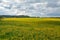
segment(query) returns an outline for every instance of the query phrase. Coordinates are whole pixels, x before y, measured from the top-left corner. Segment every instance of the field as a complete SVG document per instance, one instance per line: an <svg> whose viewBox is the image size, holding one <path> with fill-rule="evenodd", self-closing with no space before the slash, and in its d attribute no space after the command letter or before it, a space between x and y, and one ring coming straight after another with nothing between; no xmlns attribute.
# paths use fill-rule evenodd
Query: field
<svg viewBox="0 0 60 40"><path fill-rule="evenodd" d="M0 20L0 40L60 40L60 18L4 18Z"/></svg>

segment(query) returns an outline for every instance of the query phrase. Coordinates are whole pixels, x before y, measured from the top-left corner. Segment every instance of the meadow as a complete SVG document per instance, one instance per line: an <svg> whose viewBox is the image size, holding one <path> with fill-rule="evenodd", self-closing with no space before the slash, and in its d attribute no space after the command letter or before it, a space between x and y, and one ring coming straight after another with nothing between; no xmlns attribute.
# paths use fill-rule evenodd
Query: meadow
<svg viewBox="0 0 60 40"><path fill-rule="evenodd" d="M4 18L0 20L0 40L60 40L60 18Z"/></svg>

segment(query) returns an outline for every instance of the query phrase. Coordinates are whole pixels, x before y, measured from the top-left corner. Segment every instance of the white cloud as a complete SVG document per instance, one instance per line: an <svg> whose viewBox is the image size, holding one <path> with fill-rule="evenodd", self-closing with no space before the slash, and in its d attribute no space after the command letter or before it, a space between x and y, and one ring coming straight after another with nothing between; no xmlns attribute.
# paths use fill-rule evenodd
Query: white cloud
<svg viewBox="0 0 60 40"><path fill-rule="evenodd" d="M22 3L26 1L23 0L12 0L17 3Z"/></svg>
<svg viewBox="0 0 60 40"><path fill-rule="evenodd" d="M51 15L49 15L50 16L55 13L57 15L57 13L60 14L60 11L59 10L60 10L60 0L3 0L0 2L0 10L4 11L5 12L5 14L8 14L8 15L10 14L10 15L30 15L31 16L32 15L32 16L48 16L48 14L51 14ZM58 12L59 12L59 13Z"/></svg>
<svg viewBox="0 0 60 40"><path fill-rule="evenodd" d="M47 2L43 2L45 3L37 3L31 4L35 7L33 8L45 8L47 6Z"/></svg>
<svg viewBox="0 0 60 40"><path fill-rule="evenodd" d="M15 15L26 15L25 12L26 11L17 11L17 14Z"/></svg>
<svg viewBox="0 0 60 40"><path fill-rule="evenodd" d="M57 4L58 5L60 6L60 1L58 1Z"/></svg>

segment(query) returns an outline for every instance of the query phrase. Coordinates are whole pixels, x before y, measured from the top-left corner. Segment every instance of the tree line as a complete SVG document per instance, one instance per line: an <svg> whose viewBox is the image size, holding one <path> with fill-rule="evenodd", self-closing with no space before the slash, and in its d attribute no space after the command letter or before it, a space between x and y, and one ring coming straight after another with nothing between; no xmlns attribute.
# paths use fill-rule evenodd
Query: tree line
<svg viewBox="0 0 60 40"><path fill-rule="evenodd" d="M0 18L40 18L38 17L33 17L26 15L18 15L20 16L12 15L0 15Z"/></svg>

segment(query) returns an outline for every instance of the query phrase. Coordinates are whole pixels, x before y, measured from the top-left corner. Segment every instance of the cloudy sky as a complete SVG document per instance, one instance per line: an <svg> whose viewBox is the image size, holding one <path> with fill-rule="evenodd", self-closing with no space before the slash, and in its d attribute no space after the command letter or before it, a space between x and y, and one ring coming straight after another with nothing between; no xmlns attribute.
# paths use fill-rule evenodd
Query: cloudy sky
<svg viewBox="0 0 60 40"><path fill-rule="evenodd" d="M0 15L25 15L34 16L47 17L53 17L51 16L55 17L59 17L60 15L60 0L0 0Z"/></svg>

